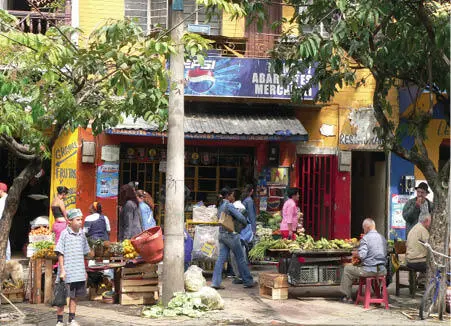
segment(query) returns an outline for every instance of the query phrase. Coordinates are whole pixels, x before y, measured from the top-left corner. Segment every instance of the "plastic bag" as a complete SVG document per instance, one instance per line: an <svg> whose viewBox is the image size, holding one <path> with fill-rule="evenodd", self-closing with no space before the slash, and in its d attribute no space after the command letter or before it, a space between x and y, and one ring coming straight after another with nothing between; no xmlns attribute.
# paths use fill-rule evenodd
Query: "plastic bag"
<svg viewBox="0 0 451 326"><path fill-rule="evenodd" d="M217 220L217 209L214 205L206 207L207 206L194 206L193 209L193 221L196 222L216 222Z"/></svg>
<svg viewBox="0 0 451 326"><path fill-rule="evenodd" d="M66 283L62 280L61 280L55 285L54 290L54 297L52 302L52 306L54 306L61 307L66 305L67 294L67 290Z"/></svg>
<svg viewBox="0 0 451 326"><path fill-rule="evenodd" d="M195 231L192 254L192 260L212 260L216 261L219 255L219 227L215 226L200 226L196 226Z"/></svg>
<svg viewBox="0 0 451 326"><path fill-rule="evenodd" d="M224 302L222 298L218 292L214 289L210 287L206 286L204 286L197 292L191 293L189 294L193 297L199 297L201 300L202 304L204 304L207 308L207 310L220 310L224 309Z"/></svg>
<svg viewBox="0 0 451 326"><path fill-rule="evenodd" d="M188 291L194 292L198 291L203 287L206 285L206 280L203 275L202 273L202 269L195 265L191 265L188 269L184 274L184 278L185 290Z"/></svg>

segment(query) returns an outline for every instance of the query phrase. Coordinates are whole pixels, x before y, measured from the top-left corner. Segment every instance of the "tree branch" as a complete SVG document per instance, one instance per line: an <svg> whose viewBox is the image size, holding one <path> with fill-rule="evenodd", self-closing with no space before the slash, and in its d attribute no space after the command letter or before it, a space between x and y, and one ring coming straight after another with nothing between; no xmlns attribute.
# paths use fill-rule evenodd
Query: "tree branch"
<svg viewBox="0 0 451 326"><path fill-rule="evenodd" d="M14 155L25 160L30 161L37 159L39 157L35 154L26 154L22 152L12 143L6 139L5 140L4 135L1 135L0 138L0 144L7 147Z"/></svg>
<svg viewBox="0 0 451 326"><path fill-rule="evenodd" d="M435 42L435 32L431 21L428 15L425 10L424 3L423 1L420 1L418 6L417 13L418 16L421 22L424 26L428 35L430 42L434 44ZM449 67L450 65L450 60L443 51L442 49L438 48L437 49L442 57L442 58Z"/></svg>
<svg viewBox="0 0 451 326"><path fill-rule="evenodd" d="M24 154L30 155L34 155L35 154L33 150L32 152L27 145L24 145L17 142L13 137L7 135L3 135L1 136L5 138L5 140L11 142L12 145L19 151Z"/></svg>
<svg viewBox="0 0 451 326"><path fill-rule="evenodd" d="M439 180L442 182L448 183L450 174L450 161L448 158L448 160L439 172Z"/></svg>
<svg viewBox="0 0 451 326"><path fill-rule="evenodd" d="M35 10L42 18L47 20L51 26L55 28L59 33L66 41L68 43L69 43L72 48L78 53L78 49L74 43L61 31L59 27L46 17L41 11L33 2L29 1L27 2L32 5L32 6Z"/></svg>

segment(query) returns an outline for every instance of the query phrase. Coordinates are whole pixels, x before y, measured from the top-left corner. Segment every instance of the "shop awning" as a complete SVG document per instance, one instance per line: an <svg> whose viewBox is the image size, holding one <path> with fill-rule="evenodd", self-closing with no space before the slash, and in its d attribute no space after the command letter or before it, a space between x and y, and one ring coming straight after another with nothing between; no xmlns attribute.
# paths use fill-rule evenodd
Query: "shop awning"
<svg viewBox="0 0 451 326"><path fill-rule="evenodd" d="M226 113L222 114L214 113L186 113L184 123L185 139L192 139L217 140L264 140L281 141L285 140L298 141L304 141L308 140L308 133L301 123L294 115L274 113L257 114L249 113ZM141 136L166 137L166 130L159 131L157 125L147 122L141 118L135 119L131 117L126 117L122 123L113 128L106 130L106 134Z"/></svg>

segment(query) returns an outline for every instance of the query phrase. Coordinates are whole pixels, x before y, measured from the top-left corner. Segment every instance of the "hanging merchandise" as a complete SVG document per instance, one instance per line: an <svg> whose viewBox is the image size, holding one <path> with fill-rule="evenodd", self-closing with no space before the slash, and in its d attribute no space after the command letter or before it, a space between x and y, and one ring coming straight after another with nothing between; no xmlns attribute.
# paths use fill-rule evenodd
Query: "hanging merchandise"
<svg viewBox="0 0 451 326"><path fill-rule="evenodd" d="M207 152L203 152L201 156L201 163L204 165L210 165L211 161L211 153Z"/></svg>
<svg viewBox="0 0 451 326"><path fill-rule="evenodd" d="M190 163L193 165L197 165L199 162L199 154L197 152L193 152L191 155L191 158Z"/></svg>
<svg viewBox="0 0 451 326"><path fill-rule="evenodd" d="M130 159L135 159L136 157L136 151L135 149L130 147L130 148L127 149L127 158Z"/></svg>
<svg viewBox="0 0 451 326"><path fill-rule="evenodd" d="M157 159L157 150L154 148L152 148L148 150L148 159L152 161Z"/></svg>
<svg viewBox="0 0 451 326"><path fill-rule="evenodd" d="M136 149L137 159L140 160L144 160L145 158L145 148L138 148Z"/></svg>

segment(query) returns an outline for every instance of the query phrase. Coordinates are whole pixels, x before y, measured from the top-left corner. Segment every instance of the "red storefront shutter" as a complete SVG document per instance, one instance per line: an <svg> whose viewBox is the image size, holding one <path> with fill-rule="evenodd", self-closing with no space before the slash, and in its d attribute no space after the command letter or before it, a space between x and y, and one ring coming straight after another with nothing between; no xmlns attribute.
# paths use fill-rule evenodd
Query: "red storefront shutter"
<svg viewBox="0 0 451 326"><path fill-rule="evenodd" d="M300 174L300 183L301 193L300 204L301 210L304 214L304 226L306 233L317 239L323 237L331 239L334 230L333 219L333 210L335 194L335 176L337 169L337 157L333 155L301 155Z"/></svg>

